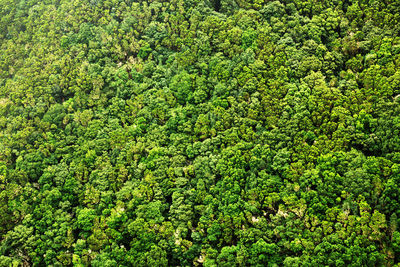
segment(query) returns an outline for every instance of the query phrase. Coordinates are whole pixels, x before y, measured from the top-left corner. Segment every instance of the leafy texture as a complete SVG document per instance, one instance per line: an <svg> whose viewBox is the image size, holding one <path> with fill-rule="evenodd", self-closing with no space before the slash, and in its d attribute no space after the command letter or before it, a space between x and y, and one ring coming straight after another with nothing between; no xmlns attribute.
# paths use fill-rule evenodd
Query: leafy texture
<svg viewBox="0 0 400 267"><path fill-rule="evenodd" d="M326 266L392 266L400 263L400 6L398 1L220 0L125 1L115 0L48 0L44 1L0 0L0 266Z"/></svg>

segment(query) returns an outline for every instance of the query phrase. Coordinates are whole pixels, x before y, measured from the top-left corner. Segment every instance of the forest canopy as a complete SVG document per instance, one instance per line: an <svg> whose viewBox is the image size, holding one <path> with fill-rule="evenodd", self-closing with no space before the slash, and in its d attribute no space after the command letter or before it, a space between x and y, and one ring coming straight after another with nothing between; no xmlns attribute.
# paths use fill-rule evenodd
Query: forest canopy
<svg viewBox="0 0 400 267"><path fill-rule="evenodd" d="M400 2L395 0L247 0L154 0L142 1L120 0L0 0L0 266L394 266L400 262Z"/></svg>

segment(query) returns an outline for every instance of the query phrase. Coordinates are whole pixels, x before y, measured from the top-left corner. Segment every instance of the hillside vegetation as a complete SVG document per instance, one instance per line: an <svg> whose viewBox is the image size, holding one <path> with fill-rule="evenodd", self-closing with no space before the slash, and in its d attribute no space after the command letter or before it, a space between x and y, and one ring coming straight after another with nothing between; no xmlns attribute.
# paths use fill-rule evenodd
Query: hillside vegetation
<svg viewBox="0 0 400 267"><path fill-rule="evenodd" d="M333 266L394 266L400 262L400 2L395 0L282 0L278 1L260 0L151 0L145 1L111 0L0 0L0 266Z"/></svg>

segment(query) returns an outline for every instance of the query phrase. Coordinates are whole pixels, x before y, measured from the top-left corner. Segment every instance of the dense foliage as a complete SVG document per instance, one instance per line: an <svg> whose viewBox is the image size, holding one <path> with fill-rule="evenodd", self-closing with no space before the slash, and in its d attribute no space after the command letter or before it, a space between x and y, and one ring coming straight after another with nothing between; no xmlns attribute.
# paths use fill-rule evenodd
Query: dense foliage
<svg viewBox="0 0 400 267"><path fill-rule="evenodd" d="M279 0L171 0L132 1L128 0L0 0L0 266L69 266L200 266L392 266L400 262L400 3L395 0Z"/></svg>

